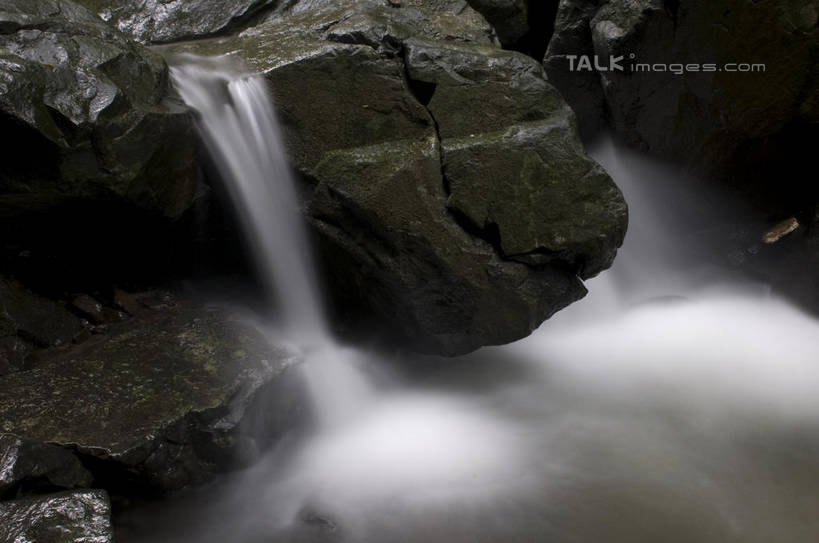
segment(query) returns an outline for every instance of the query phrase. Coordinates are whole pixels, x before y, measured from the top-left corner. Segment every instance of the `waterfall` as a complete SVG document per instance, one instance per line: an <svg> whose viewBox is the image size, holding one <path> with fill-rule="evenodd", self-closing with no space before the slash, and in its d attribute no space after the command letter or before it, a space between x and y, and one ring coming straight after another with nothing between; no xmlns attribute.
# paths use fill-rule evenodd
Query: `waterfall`
<svg viewBox="0 0 819 543"><path fill-rule="evenodd" d="M184 100L199 113L199 128L228 186L261 271L280 308L286 330L306 352L309 383L324 424L300 442L275 449L251 469L201 491L201 501L167 508L161 521L154 510L144 513L145 543L294 541L335 542L565 541L627 543L641 541L762 543L818 540L819 478L819 322L755 284L739 284L735 275L714 266L712 256L722 251L697 234L726 217L726 197L704 198L667 166L609 144L594 149L594 155L623 189L632 211L627 240L611 270L588 282L590 296L558 314L528 339L438 363L437 371L374 390L351 363L364 355L330 340L292 180L263 80L240 72L223 60L188 59L172 73ZM166 524L167 538L155 535L159 524Z"/></svg>
<svg viewBox="0 0 819 543"><path fill-rule="evenodd" d="M368 394L369 385L352 364L355 353L335 345L328 330L306 229L300 211L295 179L290 167L272 102L263 77L245 72L234 60L227 57L206 58L186 54L170 69L173 81L182 98L197 114L199 131L223 179L266 291L278 307L284 338L302 352L306 359L304 366L316 413L327 424L347 417Z"/></svg>
<svg viewBox="0 0 819 543"><path fill-rule="evenodd" d="M266 288L280 306L284 324L291 336L307 342L326 337L327 333L306 233L299 210L294 178L289 168L280 131L275 119L272 103L262 78L242 73L227 59L186 57L185 62L171 68L172 77L183 100L198 113L198 127L207 147L225 181Z"/></svg>

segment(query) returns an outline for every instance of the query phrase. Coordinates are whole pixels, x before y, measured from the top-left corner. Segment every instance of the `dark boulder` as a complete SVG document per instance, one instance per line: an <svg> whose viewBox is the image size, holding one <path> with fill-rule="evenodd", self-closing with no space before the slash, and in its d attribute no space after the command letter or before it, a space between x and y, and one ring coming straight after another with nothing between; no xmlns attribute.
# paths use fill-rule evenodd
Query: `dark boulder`
<svg viewBox="0 0 819 543"><path fill-rule="evenodd" d="M452 2L430 3L402 2L400 7L360 0L346 4L296 5L292 11L243 32L238 37L175 45L167 53L234 54L269 80L294 166L306 182L308 219L314 227L340 312L365 315L421 351L460 354L483 345L505 343L527 335L553 313L585 294L579 276L590 277L610 264L625 232L626 207L617 187L582 151L570 109L545 79L541 65L522 54L499 49L472 17L450 18Z"/></svg>
<svg viewBox="0 0 819 543"><path fill-rule="evenodd" d="M66 492L5 502L0 502L0 543L112 543L114 539L110 518L111 514L111 503L105 491L99 490Z"/></svg>
<svg viewBox="0 0 819 543"><path fill-rule="evenodd" d="M598 73L592 71L571 71L569 56L577 57L582 56L593 57L595 53L592 39L590 22L597 10L599 2L595 0L562 0L559 5L554 25L554 30L544 60L544 66L549 80L561 93L576 114L580 131L584 137L592 137L605 126L605 98Z"/></svg>
<svg viewBox="0 0 819 543"><path fill-rule="evenodd" d="M160 57L125 38L91 12L69 0L7 0L0 14L0 131L15 136L4 141L0 166L0 218L50 209L69 201L122 201L156 214L177 218L191 203L197 180L190 116L185 108L168 100L169 86L167 67Z"/></svg>
<svg viewBox="0 0 819 543"><path fill-rule="evenodd" d="M0 430L28 443L13 459L17 466L39 465L39 469L51 473L41 455L54 451L32 445L47 443L69 449L92 473L96 485L132 494L142 490L167 490L206 480L214 473L245 465L299 421L303 399L292 356L272 346L259 330L226 310L177 302L158 304L126 322L110 325L105 334L96 335L79 345L42 352L37 367L7 375L0 383Z"/></svg>
<svg viewBox="0 0 819 543"><path fill-rule="evenodd" d="M8 280L0 276L0 376L24 369L29 365L29 358L34 348L53 347L69 343L82 332L81 321L59 304L30 292L15 281Z"/></svg>
<svg viewBox="0 0 819 543"><path fill-rule="evenodd" d="M736 169L746 163L755 163L760 154L751 150L771 146L771 140L796 127L819 123L816 97L819 93L819 2L783 0L764 2L721 0L706 2L672 2L657 0L595 2L591 0L563 0L556 31L544 62L550 78L574 107L586 127L596 127L605 110L613 127L629 144L707 172ZM623 71L570 72L567 55L596 55L603 65L608 65L610 57L622 58ZM752 175L752 167L741 172Z"/></svg>

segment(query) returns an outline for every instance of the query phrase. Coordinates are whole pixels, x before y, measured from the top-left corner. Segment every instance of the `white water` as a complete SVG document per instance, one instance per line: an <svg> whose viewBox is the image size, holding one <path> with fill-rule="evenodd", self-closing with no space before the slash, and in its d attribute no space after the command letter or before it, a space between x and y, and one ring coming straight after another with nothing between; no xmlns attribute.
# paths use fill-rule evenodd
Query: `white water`
<svg viewBox="0 0 819 543"><path fill-rule="evenodd" d="M190 55L182 57L171 69L172 78L183 100L198 113L198 128L227 187L266 290L279 309L284 340L305 355L307 362L304 366L318 416L328 425L350 417L370 395L369 386L353 366L355 354L336 345L329 334L320 297L313 259L298 202L294 177L289 167L283 142L265 81L262 77L247 74L230 58L204 58Z"/></svg>
<svg viewBox="0 0 819 543"><path fill-rule="evenodd" d="M142 530L143 541L250 542L274 541L417 542L522 542L635 543L814 542L819 535L819 322L769 294L763 285L742 284L708 262L709 247L691 243L690 233L713 217L706 200L690 196L672 171L605 144L594 153L624 190L631 209L630 234L612 270L589 282L590 296L554 317L531 337L516 344L437 363L440 371L399 379L366 396L343 424L325 424L316 434L273 451L254 468L170 506L134 518L150 526ZM331 393L339 398L357 398L356 388L339 379ZM342 360L378 359L347 350ZM213 133L222 134L224 118L213 119ZM321 351L337 362L336 346ZM310 370L322 375L326 366L318 362ZM238 134L225 139L225 145L243 140ZM367 379L358 372L353 383Z"/></svg>

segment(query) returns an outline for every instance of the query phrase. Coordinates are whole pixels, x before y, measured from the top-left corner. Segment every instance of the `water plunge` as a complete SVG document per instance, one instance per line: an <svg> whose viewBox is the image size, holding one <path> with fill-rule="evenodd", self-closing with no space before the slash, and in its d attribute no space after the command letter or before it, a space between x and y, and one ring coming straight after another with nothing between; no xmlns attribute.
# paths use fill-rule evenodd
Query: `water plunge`
<svg viewBox="0 0 819 543"><path fill-rule="evenodd" d="M323 347L306 350L316 398L326 414L348 402L357 405L342 422L330 420L305 440L273 451L254 468L157 511L133 514L136 520L151 524L144 541L197 541L504 542L508 541L615 542L816 541L819 533L819 323L783 301L769 296L763 285L741 284L702 256L718 249L690 243L688 233L714 217L669 169L604 143L594 153L625 191L632 214L629 236L612 270L589 282L590 296L554 317L526 341L438 363L439 371L380 384L377 391L351 362L377 357L334 345L327 337L309 255L270 106L260 80L200 61L173 69L184 99L200 112L203 135L233 193L263 270L274 282L287 329L298 341Z"/></svg>
<svg viewBox="0 0 819 543"><path fill-rule="evenodd" d="M317 286L313 263L302 218L299 211L294 179L288 165L283 143L263 78L245 74L228 58L214 58L189 57L171 69L172 78L183 100L197 112L200 132L225 182L245 235L251 247L265 287L279 305L288 335L303 343L323 341L328 335Z"/></svg>
<svg viewBox="0 0 819 543"><path fill-rule="evenodd" d="M279 308L283 338L305 354L308 362L303 366L319 418L327 424L348 417L370 393L368 385L353 367L354 353L336 346L329 333L322 305L311 251L299 207L294 177L289 167L282 138L264 79L244 72L233 59L184 56L170 69L175 85L184 101L197 112L200 133L225 183L266 290Z"/></svg>

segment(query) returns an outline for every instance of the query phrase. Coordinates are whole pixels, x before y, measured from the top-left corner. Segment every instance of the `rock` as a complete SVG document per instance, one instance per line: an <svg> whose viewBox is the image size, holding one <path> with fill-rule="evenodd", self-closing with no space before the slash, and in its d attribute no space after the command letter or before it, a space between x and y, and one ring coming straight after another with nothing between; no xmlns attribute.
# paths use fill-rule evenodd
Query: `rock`
<svg viewBox="0 0 819 543"><path fill-rule="evenodd" d="M406 41L406 63L410 81L424 83L431 90L427 105L436 122L442 139L494 132L515 124L545 119L559 111L573 125L572 113L557 91L545 80L542 68L535 60L518 53L474 44L450 44L414 38ZM480 114L475 114L475 103L482 103Z"/></svg>
<svg viewBox="0 0 819 543"><path fill-rule="evenodd" d="M15 337L39 347L50 347L69 343L81 330L81 322L62 306L28 291L17 282L5 280L0 276L0 338ZM23 351L15 344L9 343L6 348L18 353Z"/></svg>
<svg viewBox="0 0 819 543"><path fill-rule="evenodd" d="M516 340L564 305L581 297L586 292L576 277L548 266L537 268L502 259L489 243L464 231L447 211L436 141L433 136L426 142L394 142L327 154L313 172L319 183L308 210L318 231L326 259L334 264L330 270L336 290L349 296L348 304L363 304L367 314L383 319L392 333L399 332L417 351L453 354L471 351L483 343L500 343Z"/></svg>
<svg viewBox="0 0 819 543"><path fill-rule="evenodd" d="M224 34L238 29L281 3L277 0L232 0L228 1L198 0L173 1L161 0L77 0L81 4L94 11L104 20L112 24L122 32L143 43L163 43Z"/></svg>
<svg viewBox="0 0 819 543"><path fill-rule="evenodd" d="M545 81L539 64L520 54L468 45L454 45L410 40L406 42L408 74L411 78L434 86L435 90L427 106L435 119L442 144L443 170L449 191L448 208L469 223L471 230L493 235L503 257L533 264L558 263L583 278L592 277L609 267L625 234L626 205L619 191L601 167L587 157L576 135L573 114L557 92ZM467 108L476 103L485 104L485 113L479 116L471 115Z"/></svg>
<svg viewBox="0 0 819 543"><path fill-rule="evenodd" d="M144 310L144 306L133 296L127 292L121 289L115 288L113 295L113 301L114 305L124 311L128 314L134 316L139 314Z"/></svg>
<svg viewBox="0 0 819 543"><path fill-rule="evenodd" d="M107 321L104 313L102 304L86 294L83 294L76 297L71 303L72 307L95 324L101 324Z"/></svg>
<svg viewBox="0 0 819 543"><path fill-rule="evenodd" d="M105 334L96 335L79 345L45 352L36 368L7 375L0 383L0 430L13 434L27 443L48 443L70 449L94 475L96 485L133 494L141 489L168 490L207 480L213 473L245 465L298 421L302 391L292 366L296 359L271 345L257 329L222 309L179 303L159 311L149 311L124 323L110 324ZM36 463L40 453L33 449L34 459L21 454L18 463Z"/></svg>
<svg viewBox="0 0 819 543"><path fill-rule="evenodd" d="M765 232L762 238L763 243L770 244L776 243L784 237L796 231L801 226L797 218L791 217L777 224L772 228Z"/></svg>
<svg viewBox="0 0 819 543"><path fill-rule="evenodd" d="M3 163L0 167L0 218L54 208L73 201L123 201L149 212L177 218L190 204L196 185L195 146L190 117L185 108L168 100L169 86L166 66L159 56L130 41L86 9L68 0L7 0L0 15L0 131L16 135L4 143Z"/></svg>
<svg viewBox="0 0 819 543"><path fill-rule="evenodd" d="M125 313L104 305L87 294L82 294L75 297L71 304L72 309L95 325L102 325L127 319L128 315Z"/></svg>
<svg viewBox="0 0 819 543"><path fill-rule="evenodd" d="M294 166L306 182L306 212L319 241L337 306L345 316L363 317L419 351L458 355L484 345L510 342L528 334L545 319L586 292L578 276L590 277L610 264L625 232L626 208L619 191L601 169L585 155L578 140L572 112L545 79L541 65L520 53L501 50L471 24L461 27L429 6L404 1L399 9L372 2L352 2L346 5L326 4L277 17L231 38L165 48L167 53L234 54L269 80Z"/></svg>
<svg viewBox="0 0 819 543"><path fill-rule="evenodd" d="M10 335L11 336L0 337L0 377L15 371L23 370L28 364L28 360L32 350L31 345L17 337Z"/></svg>
<svg viewBox="0 0 819 543"><path fill-rule="evenodd" d="M0 434L0 497L35 491L89 487L92 482L92 476L82 465L76 456L66 449L54 445L23 440L11 434Z"/></svg>
<svg viewBox="0 0 819 543"><path fill-rule="evenodd" d="M819 92L817 72L819 53L818 1L796 2L785 0L737 3L731 0L704 2L668 2L661 0L612 0L599 6L594 1L564 0L561 5L558 27L545 60L550 78L590 126L602 114L600 96L601 88L613 128L631 144L699 170L716 171L733 168L756 158L747 146L776 137L793 126L819 122L815 97ZM623 59L624 70L577 73L568 72L567 54L593 54L607 65L611 56ZM636 71L635 64L660 65L654 71Z"/></svg>
<svg viewBox="0 0 819 543"><path fill-rule="evenodd" d="M163 2L159 0L140 1L130 0L123 2L112 0L77 0L139 42L157 44L212 37L238 31L263 18L274 19L293 14L360 7L380 8L386 6L402 9L393 15L403 19L413 11L420 10L435 18L433 24L440 29L455 28L461 33L467 28L482 35L485 40L489 38L491 30L482 16L470 8L466 0L404 0L400 2L390 2L383 0L353 0L340 4L334 0L241 0L232 2L197 0L186 2Z"/></svg>
<svg viewBox="0 0 819 543"><path fill-rule="evenodd" d="M549 82L557 88L576 114L580 131L584 137L591 138L605 126L605 98L598 73L591 71L572 71L568 56L583 56L592 57L595 53L591 33L591 20L597 10L598 0L561 0L558 9L554 25L554 30L544 60L544 67L547 73Z"/></svg>
<svg viewBox="0 0 819 543"><path fill-rule="evenodd" d="M105 491L99 490L66 492L5 502L0 502L0 543L113 543L113 530L110 519L111 511L110 501Z"/></svg>
<svg viewBox="0 0 819 543"><path fill-rule="evenodd" d="M444 142L444 168L451 191L448 206L477 229L491 232L496 238L499 251L507 258L536 266L556 265L584 279L595 276L610 266L625 234L626 205L619 191L602 168L586 156L573 128L564 115L552 120L513 126L502 132L483 136L456 138ZM503 178L503 183L492 182Z"/></svg>

